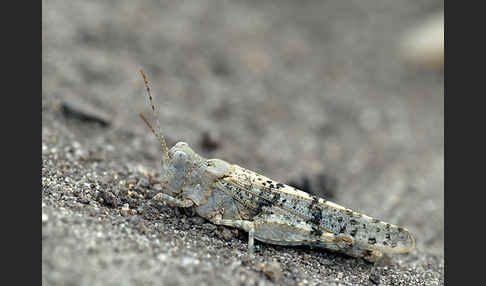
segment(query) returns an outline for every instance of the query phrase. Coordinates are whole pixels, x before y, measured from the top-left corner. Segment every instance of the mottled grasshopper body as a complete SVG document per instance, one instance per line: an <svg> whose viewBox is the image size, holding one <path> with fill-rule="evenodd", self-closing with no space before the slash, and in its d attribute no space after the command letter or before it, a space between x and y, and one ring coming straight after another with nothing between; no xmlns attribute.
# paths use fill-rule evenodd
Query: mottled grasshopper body
<svg viewBox="0 0 486 286"><path fill-rule="evenodd" d="M337 251L355 257L362 257L373 262L383 254L405 253L411 251L415 245L414 237L408 230L353 211L321 198L317 198L295 188L275 181L239 166L217 159L206 159L197 154L185 142L179 142L168 150L157 119L157 132L144 117L140 114L142 118L159 140L163 150L161 180L163 192L156 195L153 199L163 201L173 206L194 208L197 214L216 224L239 228L249 233L248 254L253 257L254 249L254 239L271 244L284 245L307 245ZM141 70L154 115L156 115L147 79Z"/></svg>

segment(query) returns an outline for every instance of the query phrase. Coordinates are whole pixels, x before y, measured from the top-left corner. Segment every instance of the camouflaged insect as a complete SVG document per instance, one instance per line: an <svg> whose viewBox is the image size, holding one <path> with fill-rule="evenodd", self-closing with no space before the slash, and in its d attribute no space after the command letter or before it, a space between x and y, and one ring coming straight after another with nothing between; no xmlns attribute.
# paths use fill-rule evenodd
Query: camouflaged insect
<svg viewBox="0 0 486 286"><path fill-rule="evenodd" d="M278 182L239 166L219 159L207 159L197 154L184 142L178 142L169 151L162 135L146 76L141 72L153 112L157 122L157 132L141 113L140 116L158 139L163 149L162 164L162 178L163 192L156 195L153 200L163 201L173 206L195 209L196 213L215 224L239 228L249 233L248 252L250 257L254 257L254 239L267 243L279 245L306 245L323 248L372 261L376 261L384 253L388 254L407 253L415 247L414 236L406 229L362 214L321 198L316 197L290 186Z"/></svg>

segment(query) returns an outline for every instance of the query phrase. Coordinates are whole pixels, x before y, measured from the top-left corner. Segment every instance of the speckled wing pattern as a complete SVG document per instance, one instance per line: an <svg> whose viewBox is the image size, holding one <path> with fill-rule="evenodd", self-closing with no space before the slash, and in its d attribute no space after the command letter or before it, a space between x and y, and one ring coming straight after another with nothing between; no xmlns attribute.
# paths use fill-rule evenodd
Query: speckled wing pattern
<svg viewBox="0 0 486 286"><path fill-rule="evenodd" d="M256 231L256 238L263 241L285 245L308 244L319 246L336 250L340 250L347 247L331 244L341 241L337 238L349 238L350 243L349 247L354 249L369 250L375 250L385 253L405 253L414 248L415 242L411 233L405 229L356 212L324 199L313 196L290 186L280 183L234 164L233 168L229 175L218 182L242 206L242 212L248 212L248 217L260 226L261 232ZM272 238L281 235L281 239L273 241L267 237ZM276 232L269 235L265 232Z"/></svg>

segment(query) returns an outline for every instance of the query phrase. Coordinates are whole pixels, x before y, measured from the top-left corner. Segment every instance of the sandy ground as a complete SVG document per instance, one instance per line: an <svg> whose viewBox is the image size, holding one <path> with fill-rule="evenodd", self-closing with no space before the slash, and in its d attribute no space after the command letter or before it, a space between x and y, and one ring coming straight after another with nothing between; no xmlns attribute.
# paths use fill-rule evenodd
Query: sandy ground
<svg viewBox="0 0 486 286"><path fill-rule="evenodd" d="M163 1L68 1L43 0L42 187L42 285L434 285L444 285L444 84L442 72L422 69L405 64L398 54L397 44L406 29L441 7L440 1ZM283 182L292 182L306 190L358 211L407 228L415 234L418 246L409 254L392 256L375 265L339 254L305 247L284 247L257 243L256 262L245 261L247 234L228 228L215 226L185 210L147 203L161 187L151 184L148 174L157 176L161 153L158 143L137 115L142 111L152 119L138 71L142 66L149 77L160 113L159 117L169 145L184 140L205 157L224 159Z"/></svg>

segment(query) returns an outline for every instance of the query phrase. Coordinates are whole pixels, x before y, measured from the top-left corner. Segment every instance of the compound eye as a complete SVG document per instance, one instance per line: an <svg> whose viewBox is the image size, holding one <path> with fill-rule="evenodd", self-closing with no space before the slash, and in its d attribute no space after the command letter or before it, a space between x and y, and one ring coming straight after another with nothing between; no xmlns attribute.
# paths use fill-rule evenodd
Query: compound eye
<svg viewBox="0 0 486 286"><path fill-rule="evenodd" d="M181 151L176 151L174 154L173 161L174 159L174 166L177 168L181 168L185 166L186 161L187 157L186 153L185 153Z"/></svg>

